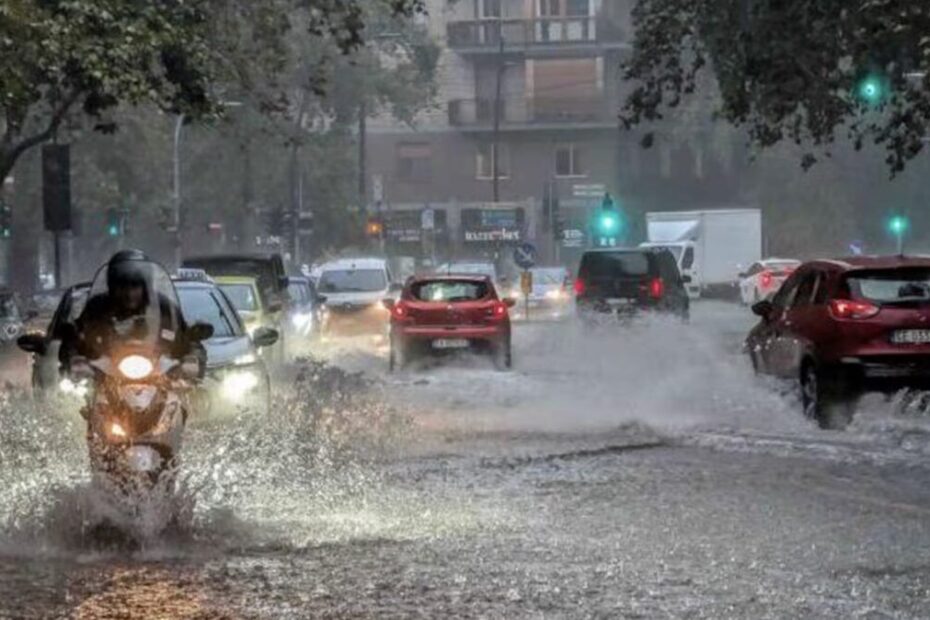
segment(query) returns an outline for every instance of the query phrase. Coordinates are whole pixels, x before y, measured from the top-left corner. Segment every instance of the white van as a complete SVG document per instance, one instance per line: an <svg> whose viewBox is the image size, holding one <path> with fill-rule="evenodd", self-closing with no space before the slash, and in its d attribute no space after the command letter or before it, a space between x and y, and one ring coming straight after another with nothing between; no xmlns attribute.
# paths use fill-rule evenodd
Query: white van
<svg viewBox="0 0 930 620"><path fill-rule="evenodd" d="M400 286L393 283L392 276L386 260L379 258L345 258L325 263L320 267L317 288L318 293L325 297L326 315L323 328L323 336L371 334L385 334L388 326L389 313L381 301L396 294Z"/></svg>

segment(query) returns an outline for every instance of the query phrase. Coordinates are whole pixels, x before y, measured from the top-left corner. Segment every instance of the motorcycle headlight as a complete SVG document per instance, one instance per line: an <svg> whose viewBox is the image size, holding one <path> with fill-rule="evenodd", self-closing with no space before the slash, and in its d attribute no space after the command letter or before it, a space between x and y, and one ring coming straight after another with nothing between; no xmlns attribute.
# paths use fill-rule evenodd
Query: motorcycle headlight
<svg viewBox="0 0 930 620"><path fill-rule="evenodd" d="M153 363L148 358L138 355L129 355L121 360L118 365L118 369L126 378L134 380L144 379L150 375L154 369Z"/></svg>
<svg viewBox="0 0 930 620"><path fill-rule="evenodd" d="M230 400L236 400L241 398L257 387L260 382L258 374L251 371L240 371L230 373L223 379L222 386L222 393L224 397Z"/></svg>
<svg viewBox="0 0 930 620"><path fill-rule="evenodd" d="M125 438L127 435L127 433L119 423L113 422L110 426L110 432L111 436L121 438Z"/></svg>

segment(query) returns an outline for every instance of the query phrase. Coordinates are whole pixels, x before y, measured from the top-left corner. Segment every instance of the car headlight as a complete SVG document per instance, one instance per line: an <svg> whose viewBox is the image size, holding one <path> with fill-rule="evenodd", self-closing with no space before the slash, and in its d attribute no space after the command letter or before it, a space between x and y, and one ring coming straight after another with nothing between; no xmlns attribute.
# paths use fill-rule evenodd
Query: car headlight
<svg viewBox="0 0 930 620"><path fill-rule="evenodd" d="M121 360L118 365L118 369L126 378L134 380L144 379L150 375L154 369L153 363L148 358L138 355L129 355Z"/></svg>
<svg viewBox="0 0 930 620"><path fill-rule="evenodd" d="M304 328L306 326L311 323L313 318L312 313L298 313L293 315L291 320L294 327L300 329Z"/></svg>
<svg viewBox="0 0 930 620"><path fill-rule="evenodd" d="M247 394L258 386L260 382L258 374L253 371L236 371L230 373L223 379L221 389L223 396L230 400L238 400Z"/></svg>
<svg viewBox="0 0 930 620"><path fill-rule="evenodd" d="M561 289L551 289L546 292L546 297L550 299L561 299L566 296L565 292Z"/></svg>

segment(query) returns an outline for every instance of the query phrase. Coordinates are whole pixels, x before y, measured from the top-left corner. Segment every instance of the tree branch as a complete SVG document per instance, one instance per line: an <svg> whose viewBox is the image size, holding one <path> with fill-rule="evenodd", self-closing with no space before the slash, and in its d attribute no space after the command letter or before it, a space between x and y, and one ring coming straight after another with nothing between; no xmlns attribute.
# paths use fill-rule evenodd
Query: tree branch
<svg viewBox="0 0 930 620"><path fill-rule="evenodd" d="M26 151L51 138L60 126L69 110L77 102L81 95L81 90L75 90L66 97L54 110L45 129L38 133L23 139L10 148L7 156L13 163Z"/></svg>

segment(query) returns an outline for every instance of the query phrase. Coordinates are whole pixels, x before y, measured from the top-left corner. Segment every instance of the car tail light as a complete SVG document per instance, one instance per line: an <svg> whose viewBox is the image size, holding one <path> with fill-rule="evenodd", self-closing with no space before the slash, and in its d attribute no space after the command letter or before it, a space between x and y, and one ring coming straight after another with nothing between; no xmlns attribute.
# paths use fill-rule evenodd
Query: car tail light
<svg viewBox="0 0 930 620"><path fill-rule="evenodd" d="M868 302L838 299L830 301L830 312L833 317L839 319L866 319L876 316L881 309L877 306Z"/></svg>
<svg viewBox="0 0 930 620"><path fill-rule="evenodd" d="M760 281L763 288L768 288L772 286L773 280L773 273L769 271L765 271L760 274Z"/></svg>
<svg viewBox="0 0 930 620"><path fill-rule="evenodd" d="M508 313L507 310L507 306L504 302L500 301L495 301L491 307L487 311L487 315L491 318L496 320L500 320L506 317Z"/></svg>
<svg viewBox="0 0 930 620"><path fill-rule="evenodd" d="M400 321L407 321L412 319L412 317L408 306L403 301L398 301L393 306L391 310L391 314L394 319Z"/></svg>
<svg viewBox="0 0 930 620"><path fill-rule="evenodd" d="M650 281L648 289L649 296L654 299L660 299L664 296L665 290L665 286L663 278L655 278Z"/></svg>
<svg viewBox="0 0 930 620"><path fill-rule="evenodd" d="M576 296L582 296L585 292L585 282L579 278L574 281L573 285L573 289Z"/></svg>

